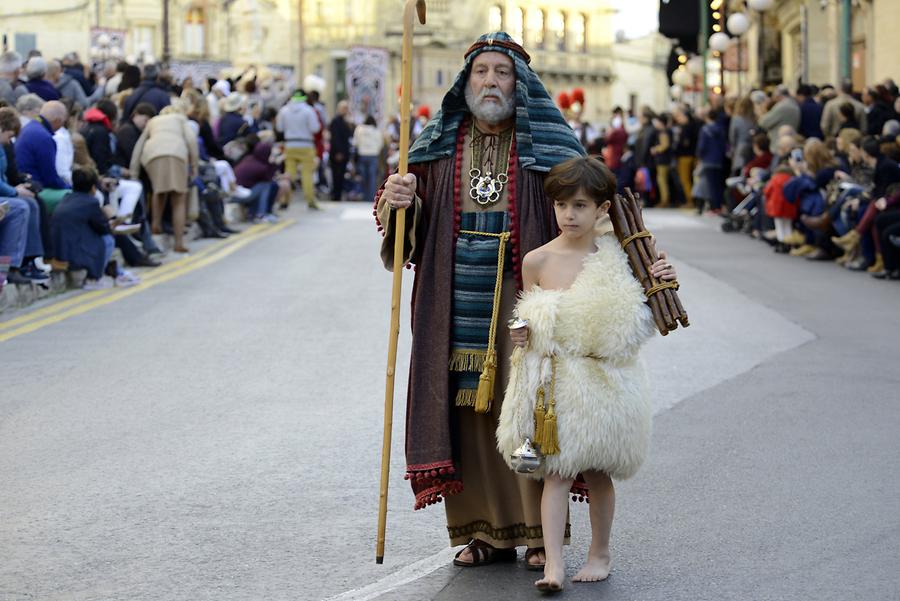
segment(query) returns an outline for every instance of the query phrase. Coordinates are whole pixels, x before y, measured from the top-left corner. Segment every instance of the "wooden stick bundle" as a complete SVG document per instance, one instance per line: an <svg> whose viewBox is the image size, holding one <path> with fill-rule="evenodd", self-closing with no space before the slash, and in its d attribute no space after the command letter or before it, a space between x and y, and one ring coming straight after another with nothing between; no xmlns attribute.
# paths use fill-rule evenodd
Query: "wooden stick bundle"
<svg viewBox="0 0 900 601"><path fill-rule="evenodd" d="M658 259L658 255L649 232L645 229L638 199L626 188L624 197L618 194L614 198L609 213L615 232L627 255L634 275L644 288L648 303L659 331L664 336L677 328L679 323L684 327L689 327L688 317L684 310L676 291L678 287L677 281L665 282L657 279L650 275L650 268Z"/></svg>

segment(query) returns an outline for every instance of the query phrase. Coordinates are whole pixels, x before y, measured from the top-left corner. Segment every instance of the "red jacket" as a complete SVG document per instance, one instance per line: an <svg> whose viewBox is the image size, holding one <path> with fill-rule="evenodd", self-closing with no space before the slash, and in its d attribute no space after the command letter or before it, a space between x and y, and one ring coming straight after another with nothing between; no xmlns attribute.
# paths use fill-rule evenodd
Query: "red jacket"
<svg viewBox="0 0 900 601"><path fill-rule="evenodd" d="M784 185L794 176L789 172L777 171L771 178L764 188L765 204L765 210L767 215L774 218L796 219L798 214L798 205L787 201L784 194Z"/></svg>

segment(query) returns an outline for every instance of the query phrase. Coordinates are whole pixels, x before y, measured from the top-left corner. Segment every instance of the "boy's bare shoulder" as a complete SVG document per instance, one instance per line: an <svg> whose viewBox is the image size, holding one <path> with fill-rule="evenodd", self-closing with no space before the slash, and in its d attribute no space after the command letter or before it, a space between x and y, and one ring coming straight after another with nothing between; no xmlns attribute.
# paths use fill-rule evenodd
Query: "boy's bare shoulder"
<svg viewBox="0 0 900 601"><path fill-rule="evenodd" d="M523 268L530 269L538 269L544 265L552 253L552 249L551 242L527 252L523 259Z"/></svg>

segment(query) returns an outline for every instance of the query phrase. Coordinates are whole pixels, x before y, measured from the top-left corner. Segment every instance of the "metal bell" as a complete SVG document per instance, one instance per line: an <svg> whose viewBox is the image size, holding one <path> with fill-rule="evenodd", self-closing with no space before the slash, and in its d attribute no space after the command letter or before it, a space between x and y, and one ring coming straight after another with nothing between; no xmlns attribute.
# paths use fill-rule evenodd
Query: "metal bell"
<svg viewBox="0 0 900 601"><path fill-rule="evenodd" d="M534 447L530 439L526 438L523 444L512 453L511 457L511 464L514 470L518 473L532 473L536 471L541 467L543 458L540 454Z"/></svg>

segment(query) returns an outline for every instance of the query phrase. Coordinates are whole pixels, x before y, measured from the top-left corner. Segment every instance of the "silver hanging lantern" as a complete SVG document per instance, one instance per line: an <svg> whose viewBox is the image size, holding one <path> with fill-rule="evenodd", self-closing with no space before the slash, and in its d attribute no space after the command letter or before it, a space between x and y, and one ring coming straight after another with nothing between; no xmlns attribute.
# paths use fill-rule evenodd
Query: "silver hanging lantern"
<svg viewBox="0 0 900 601"><path fill-rule="evenodd" d="M530 439L526 438L523 444L513 452L511 456L511 465L516 472L526 474L535 472L541 467L543 458L541 454L534 448Z"/></svg>

